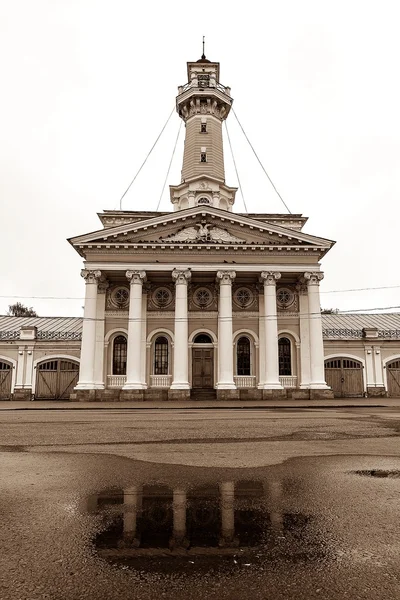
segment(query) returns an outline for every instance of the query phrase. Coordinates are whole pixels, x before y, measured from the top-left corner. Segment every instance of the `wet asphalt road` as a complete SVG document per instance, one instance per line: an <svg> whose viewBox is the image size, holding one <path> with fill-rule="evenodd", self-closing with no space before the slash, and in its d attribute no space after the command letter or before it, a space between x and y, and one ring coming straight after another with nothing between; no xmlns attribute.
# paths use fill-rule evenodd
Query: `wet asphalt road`
<svg viewBox="0 0 400 600"><path fill-rule="evenodd" d="M322 598L400 598L400 446L399 442L400 412L397 408L325 410L177 410L137 411L133 410L3 411L0 415L0 510L1 520L0 561L0 599L69 599L160 598L299 599ZM244 564L237 560L228 569L196 570L196 559L190 562L191 567L164 572L146 570L145 563L137 570L107 562L97 553L93 537L104 528L104 522L98 514L88 511L88 497L103 490L124 489L142 482L178 486L214 485L222 481L246 481L283 481L280 510L285 514L305 515L310 526L294 535L284 530L275 537L272 551ZM390 477L369 477L355 473L370 470L389 472Z"/></svg>

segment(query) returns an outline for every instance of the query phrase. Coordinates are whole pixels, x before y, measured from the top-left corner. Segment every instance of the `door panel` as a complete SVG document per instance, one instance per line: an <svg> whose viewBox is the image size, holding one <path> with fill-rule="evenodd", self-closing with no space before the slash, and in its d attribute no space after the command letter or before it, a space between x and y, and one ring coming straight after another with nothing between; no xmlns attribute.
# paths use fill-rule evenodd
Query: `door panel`
<svg viewBox="0 0 400 600"><path fill-rule="evenodd" d="M35 394L36 398L45 399L68 399L70 394L78 381L79 369L79 365L73 361L59 360L51 360L38 365L37 369L36 390Z"/></svg>
<svg viewBox="0 0 400 600"><path fill-rule="evenodd" d="M400 397L400 361L396 361L386 366L387 377L387 381L388 393L390 397Z"/></svg>
<svg viewBox="0 0 400 600"><path fill-rule="evenodd" d="M0 400L7 400L11 398L11 388L12 368L10 364L4 362L0 362Z"/></svg>
<svg viewBox="0 0 400 600"><path fill-rule="evenodd" d="M335 397L362 397L364 393L362 363L351 359L341 358L336 358L325 362L325 376L327 385L332 388Z"/></svg>
<svg viewBox="0 0 400 600"><path fill-rule="evenodd" d="M213 349L203 348L193 348L192 361L192 388L213 388Z"/></svg>

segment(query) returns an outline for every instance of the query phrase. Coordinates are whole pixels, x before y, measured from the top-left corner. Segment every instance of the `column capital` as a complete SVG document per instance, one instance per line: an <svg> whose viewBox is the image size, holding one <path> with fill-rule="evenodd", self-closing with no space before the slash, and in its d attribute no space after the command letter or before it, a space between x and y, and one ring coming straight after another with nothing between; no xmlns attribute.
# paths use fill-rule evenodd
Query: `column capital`
<svg viewBox="0 0 400 600"><path fill-rule="evenodd" d="M105 294L110 285L108 281L105 276L101 276L101 277L98 283L98 293L101 294Z"/></svg>
<svg viewBox="0 0 400 600"><path fill-rule="evenodd" d="M187 269L188 270L178 269L174 269L172 272L172 278L175 282L177 284L182 284L187 285L189 281L191 278L191 271Z"/></svg>
<svg viewBox="0 0 400 600"><path fill-rule="evenodd" d="M102 274L100 270L94 270L82 269L81 272L81 276L85 279L85 283L88 284L99 283Z"/></svg>
<svg viewBox="0 0 400 600"><path fill-rule="evenodd" d="M126 270L126 277L130 283L131 285L136 284L138 284L143 285L143 284L146 280L146 272L144 271L132 271L128 270L127 272Z"/></svg>
<svg viewBox="0 0 400 600"><path fill-rule="evenodd" d="M216 275L217 282L219 281L220 286L221 285L232 285L233 281L236 277L236 272L232 270L228 270L226 271L218 271Z"/></svg>
<svg viewBox="0 0 400 600"><path fill-rule="evenodd" d="M304 278L308 285L309 286L319 286L319 282L324 278L324 274L321 272L305 272L304 274Z"/></svg>
<svg viewBox="0 0 400 600"><path fill-rule="evenodd" d="M304 277L301 277L296 284L296 290L299 295L303 296L308 294L308 284L307 279L306 281Z"/></svg>
<svg viewBox="0 0 400 600"><path fill-rule="evenodd" d="M267 285L269 286L276 285L276 281L280 279L281 277L281 272L263 271L260 276L260 280L263 281L265 287Z"/></svg>

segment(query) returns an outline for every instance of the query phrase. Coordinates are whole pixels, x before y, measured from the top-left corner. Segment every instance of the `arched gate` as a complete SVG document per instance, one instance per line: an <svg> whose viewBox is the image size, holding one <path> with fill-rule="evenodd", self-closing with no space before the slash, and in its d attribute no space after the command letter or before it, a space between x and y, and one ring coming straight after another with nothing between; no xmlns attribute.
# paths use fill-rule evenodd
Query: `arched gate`
<svg viewBox="0 0 400 600"><path fill-rule="evenodd" d="M37 368L35 398L40 399L68 399L70 394L78 382L79 368L79 363L70 360L60 359L52 359L38 363Z"/></svg>

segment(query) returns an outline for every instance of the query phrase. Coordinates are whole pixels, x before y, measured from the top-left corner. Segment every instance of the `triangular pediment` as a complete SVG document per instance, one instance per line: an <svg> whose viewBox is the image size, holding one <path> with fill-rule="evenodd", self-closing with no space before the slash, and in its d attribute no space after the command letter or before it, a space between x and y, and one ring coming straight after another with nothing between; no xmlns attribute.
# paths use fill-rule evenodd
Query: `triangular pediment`
<svg viewBox="0 0 400 600"><path fill-rule="evenodd" d="M334 242L270 223L261 222L254 219L212 207L196 207L158 216L149 219L108 228L69 239L72 245L80 247L91 245L103 246L114 245L134 246L145 245L192 245L206 244L211 246L215 245L254 246L268 246L285 248L299 247L318 248L322 255L332 246Z"/></svg>

